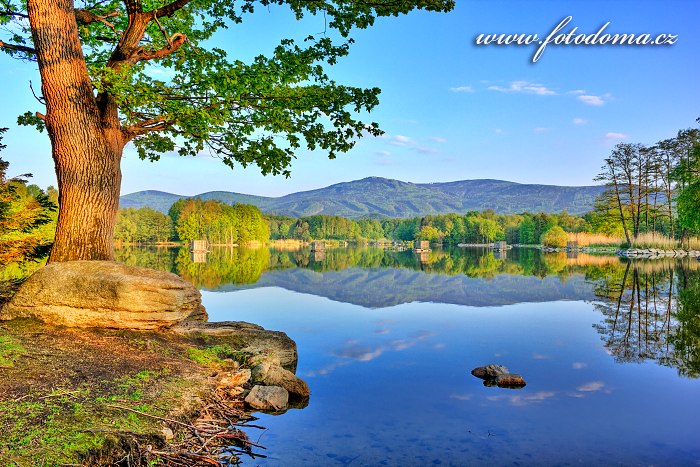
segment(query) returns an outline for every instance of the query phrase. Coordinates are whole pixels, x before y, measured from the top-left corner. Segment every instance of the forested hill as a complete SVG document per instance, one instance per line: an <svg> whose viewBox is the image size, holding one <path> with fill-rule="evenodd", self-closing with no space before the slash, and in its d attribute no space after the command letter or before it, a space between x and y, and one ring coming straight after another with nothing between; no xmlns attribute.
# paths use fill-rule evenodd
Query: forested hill
<svg viewBox="0 0 700 467"><path fill-rule="evenodd" d="M376 177L371 177L360 180L336 184L325 188L295 193L276 198L265 197L220 191L203 193L196 196L202 199L216 199L230 204L235 202L257 205L264 213L299 217L321 214L335 215L350 218L373 216L405 218L430 214L461 213L472 210L480 211L491 209L500 214L531 212L553 213L565 210L573 214L584 213L592 209L595 198L605 189L601 186L585 186L575 187L525 184L496 180L468 180L444 183L417 184ZM156 191L143 191L122 196L119 203L122 208L138 208L147 206L165 213L175 201L186 196Z"/></svg>

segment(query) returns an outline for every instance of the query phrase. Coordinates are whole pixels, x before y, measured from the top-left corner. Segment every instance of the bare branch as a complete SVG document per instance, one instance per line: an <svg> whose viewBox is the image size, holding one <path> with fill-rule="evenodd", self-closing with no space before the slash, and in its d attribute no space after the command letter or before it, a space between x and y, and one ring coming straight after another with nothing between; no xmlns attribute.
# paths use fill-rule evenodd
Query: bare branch
<svg viewBox="0 0 700 467"><path fill-rule="evenodd" d="M182 46L187 40L187 36L181 33L176 33L168 38L168 45L158 50L147 50L140 46L127 60L131 63L135 63L144 60L150 60L162 58L174 52Z"/></svg>
<svg viewBox="0 0 700 467"><path fill-rule="evenodd" d="M0 48L5 48L11 50L22 52L33 55L37 53L36 52L35 49L30 47L19 45L13 44L9 44L0 40Z"/></svg>
<svg viewBox="0 0 700 467"><path fill-rule="evenodd" d="M23 13L9 10L0 10L0 17L3 16L9 17L10 16L23 18L28 19L29 17L28 15Z"/></svg>
<svg viewBox="0 0 700 467"><path fill-rule="evenodd" d="M77 22L83 24L89 24L95 22L100 22L106 25L116 33L117 32L113 24L105 19L113 17L120 15L118 11L114 11L109 13L105 15L98 15L89 10L83 9L76 9L74 12Z"/></svg>

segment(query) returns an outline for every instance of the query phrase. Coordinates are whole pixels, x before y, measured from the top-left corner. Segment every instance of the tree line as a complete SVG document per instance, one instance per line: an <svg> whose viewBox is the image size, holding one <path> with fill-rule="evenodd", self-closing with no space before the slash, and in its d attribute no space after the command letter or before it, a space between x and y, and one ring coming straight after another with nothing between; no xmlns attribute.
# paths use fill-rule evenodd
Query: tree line
<svg viewBox="0 0 700 467"><path fill-rule="evenodd" d="M488 243L499 240L504 240L512 244L518 243L523 244L555 243L551 246L566 246L566 232L578 232L591 231L593 228L587 216L578 216L570 215L565 211L558 214L541 213L537 214L526 213L515 215L500 215L489 209L482 212L472 211L462 214L430 215L405 219L381 219L371 218L356 220L327 215L316 215L297 219L284 216L267 216L271 239L296 239L305 241L325 239L348 240L354 241L387 239L398 241L426 240L435 243L442 243L455 245L461 243Z"/></svg>
<svg viewBox="0 0 700 467"><path fill-rule="evenodd" d="M663 140L649 146L638 143L618 143L605 160L600 173L594 180L605 182L608 188L597 201L593 216L604 229L619 231L629 245L635 245L641 233L649 232L666 236L683 241L689 235L700 233L700 129L692 128L679 131L675 137Z"/></svg>
<svg viewBox="0 0 700 467"><path fill-rule="evenodd" d="M178 241L189 242L195 240L204 240L211 244L227 245L244 244L253 241L267 242L269 235L268 225L257 207L243 204L230 205L216 200L204 200L196 199L180 199L172 205L167 215L147 207L138 209L128 208L119 210L115 230L115 241L126 243L151 244Z"/></svg>

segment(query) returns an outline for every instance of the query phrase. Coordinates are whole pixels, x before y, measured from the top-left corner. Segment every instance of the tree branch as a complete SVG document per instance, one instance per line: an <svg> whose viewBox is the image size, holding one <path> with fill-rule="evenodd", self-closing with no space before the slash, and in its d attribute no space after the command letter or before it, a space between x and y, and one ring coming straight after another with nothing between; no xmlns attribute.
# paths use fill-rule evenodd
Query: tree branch
<svg viewBox="0 0 700 467"><path fill-rule="evenodd" d="M19 45L13 44L9 44L0 40L0 48L5 48L11 50L22 52L33 55L37 53L36 52L35 49L30 47Z"/></svg>
<svg viewBox="0 0 700 467"><path fill-rule="evenodd" d="M83 24L89 24L95 22L100 22L104 24L117 33L113 23L106 20L108 18L114 17L119 15L119 11L114 11L109 13L105 15L99 15L92 12L86 9L76 9L74 12L77 22Z"/></svg>
<svg viewBox="0 0 700 467"><path fill-rule="evenodd" d="M187 41L187 36L181 33L176 33L168 38L168 43L169 44L158 50L147 50L142 47L137 48L134 52L127 60L131 63L135 63L144 60L150 60L162 58L174 52L182 46Z"/></svg>
<svg viewBox="0 0 700 467"><path fill-rule="evenodd" d="M27 19L30 17L26 14L14 11L8 10L0 10L0 17L3 16L12 16L19 17Z"/></svg>
<svg viewBox="0 0 700 467"><path fill-rule="evenodd" d="M176 0L162 7L155 10L156 17L172 16L175 12L187 5L191 0Z"/></svg>

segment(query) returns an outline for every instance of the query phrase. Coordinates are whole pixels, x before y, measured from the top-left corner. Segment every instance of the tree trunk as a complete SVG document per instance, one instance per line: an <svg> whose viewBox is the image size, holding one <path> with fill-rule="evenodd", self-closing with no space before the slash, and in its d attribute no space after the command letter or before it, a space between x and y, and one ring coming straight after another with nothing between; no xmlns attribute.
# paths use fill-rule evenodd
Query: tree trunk
<svg viewBox="0 0 700 467"><path fill-rule="evenodd" d="M120 163L124 143L114 103L105 102L98 107L83 55L71 0L29 0L28 10L42 83L42 91L46 104L45 124L52 144L52 155L55 165L59 191L59 215L55 241L49 260L53 262L76 260L114 260L113 239L121 180Z"/></svg>

